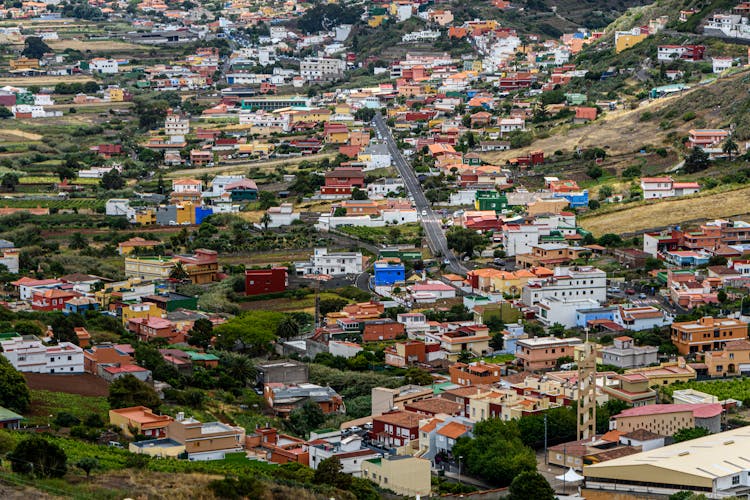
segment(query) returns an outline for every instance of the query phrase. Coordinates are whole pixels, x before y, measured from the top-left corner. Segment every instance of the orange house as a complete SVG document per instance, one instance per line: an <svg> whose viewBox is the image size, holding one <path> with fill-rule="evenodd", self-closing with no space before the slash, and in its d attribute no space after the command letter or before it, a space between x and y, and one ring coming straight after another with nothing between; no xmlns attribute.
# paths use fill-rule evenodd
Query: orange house
<svg viewBox="0 0 750 500"><path fill-rule="evenodd" d="M457 362L449 367L449 372L452 383L460 385L469 385L492 384L500 381L503 370L502 366L495 364L481 362L468 364Z"/></svg>
<svg viewBox="0 0 750 500"><path fill-rule="evenodd" d="M365 324L362 338L364 342L372 342L384 340L395 340L397 337L405 335L405 328L404 324L396 322L390 319L380 319L376 320L368 321Z"/></svg>

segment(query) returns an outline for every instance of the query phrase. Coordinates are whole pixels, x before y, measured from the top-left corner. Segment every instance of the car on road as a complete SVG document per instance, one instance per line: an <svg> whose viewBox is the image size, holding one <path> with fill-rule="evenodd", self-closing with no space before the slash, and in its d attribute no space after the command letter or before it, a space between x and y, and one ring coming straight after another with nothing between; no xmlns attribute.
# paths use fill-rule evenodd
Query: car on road
<svg viewBox="0 0 750 500"><path fill-rule="evenodd" d="M616 287L611 287L607 289L608 294L609 293L619 293L620 291L620 289Z"/></svg>
<svg viewBox="0 0 750 500"><path fill-rule="evenodd" d="M646 299L647 297L648 296L644 293L640 293L638 297L640 298L638 299Z"/></svg>
<svg viewBox="0 0 750 500"><path fill-rule="evenodd" d="M624 290L627 295L634 295L636 293L634 289L632 288L628 288Z"/></svg>
<svg viewBox="0 0 750 500"><path fill-rule="evenodd" d="M421 215L424 216L428 215L427 214L427 210L422 209L424 210L421 211Z"/></svg>

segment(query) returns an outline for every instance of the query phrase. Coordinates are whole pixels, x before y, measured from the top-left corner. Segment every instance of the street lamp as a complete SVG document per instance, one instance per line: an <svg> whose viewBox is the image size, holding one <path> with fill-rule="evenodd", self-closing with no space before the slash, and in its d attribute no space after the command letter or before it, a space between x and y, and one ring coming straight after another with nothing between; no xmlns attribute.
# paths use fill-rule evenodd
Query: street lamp
<svg viewBox="0 0 750 500"><path fill-rule="evenodd" d="M461 467L463 456L459 456L458 459L458 483L461 484Z"/></svg>

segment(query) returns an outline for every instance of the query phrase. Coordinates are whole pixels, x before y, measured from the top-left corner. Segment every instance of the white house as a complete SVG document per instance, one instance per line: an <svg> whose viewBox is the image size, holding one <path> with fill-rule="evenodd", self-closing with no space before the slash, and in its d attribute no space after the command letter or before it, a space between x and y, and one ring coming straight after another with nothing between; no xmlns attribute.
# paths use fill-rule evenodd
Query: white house
<svg viewBox="0 0 750 500"><path fill-rule="evenodd" d="M732 67L735 60L731 57L713 57L712 59L713 73L720 73Z"/></svg>
<svg viewBox="0 0 750 500"><path fill-rule="evenodd" d="M407 289L411 296L412 300L416 303L430 303L441 299L456 298L456 289L440 281L434 280L427 280L427 281L408 286Z"/></svg>
<svg viewBox="0 0 750 500"><path fill-rule="evenodd" d="M0 347L2 347L2 353L18 371L25 372L59 374L83 373L83 349L71 342L61 342L56 345L45 346L39 338L32 336L19 336L0 341Z"/></svg>
<svg viewBox="0 0 750 500"><path fill-rule="evenodd" d="M105 214L108 216L127 216L132 210L129 205L130 201L129 199L108 199L105 204Z"/></svg>
<svg viewBox="0 0 750 500"><path fill-rule="evenodd" d="M351 358L355 357L358 353L363 351L363 349L360 345L355 343L337 340L331 340L328 345L329 353L334 356L340 356L346 358Z"/></svg>
<svg viewBox="0 0 750 500"><path fill-rule="evenodd" d="M335 456L339 459L342 467L341 472L358 477L361 475L361 465L365 460L379 458L380 454L368 448L362 448L362 438L356 435L352 435L344 438L324 440L320 439L315 440L316 444L312 445L308 448L309 456L309 467L315 470L322 461Z"/></svg>
<svg viewBox="0 0 750 500"><path fill-rule="evenodd" d="M658 360L658 346L635 346L633 338L626 336L621 336L614 339L613 345L601 348L600 353L603 364L616 366L623 369L628 369L656 364Z"/></svg>
<svg viewBox="0 0 750 500"><path fill-rule="evenodd" d="M657 199L678 196L684 196L694 194L700 192L700 185L695 182L676 182L669 176L664 177L657 177L647 178L645 177L641 179L641 188L643 192L644 199Z"/></svg>
<svg viewBox="0 0 750 500"><path fill-rule="evenodd" d="M372 144L368 146L359 154L359 158L362 158L365 164L365 168L362 170L368 170L389 167L391 164L391 156L385 143L381 144Z"/></svg>
<svg viewBox="0 0 750 500"><path fill-rule="evenodd" d="M521 118L503 118L498 123L500 130L500 135L503 136L512 132L517 131L525 131L525 120Z"/></svg>
<svg viewBox="0 0 750 500"><path fill-rule="evenodd" d="M343 77L346 66L346 62L341 59L327 58L309 57L304 59L300 63L300 76L307 81L312 82L331 81Z"/></svg>
<svg viewBox="0 0 750 500"><path fill-rule="evenodd" d="M522 301L525 305L530 306L537 304L544 298L553 297L563 300L574 299L592 299L601 304L606 301L606 272L591 266L578 266L576 267L555 267L553 276L549 278L530 280L522 289Z"/></svg>
<svg viewBox="0 0 750 500"><path fill-rule="evenodd" d="M118 62L113 59L99 58L95 58L89 61L89 67L92 73L109 74L114 74L118 73Z"/></svg>
<svg viewBox="0 0 750 500"><path fill-rule="evenodd" d="M226 187L230 184L246 180L245 176L241 175L218 175L213 178L210 184L210 190L204 191L203 197L220 197L226 193Z"/></svg>
<svg viewBox="0 0 750 500"><path fill-rule="evenodd" d="M614 319L615 323L629 330L634 331L652 330L655 327L660 327L668 325L672 323L672 319L661 310L652 306L642 306L640 307L628 307L630 308L619 307L618 311Z"/></svg>
<svg viewBox="0 0 750 500"><path fill-rule="evenodd" d="M411 338L422 335L429 329L429 324L427 321L426 316L422 313L411 312L409 313L401 313L397 314L397 322L404 324L408 336Z"/></svg>
<svg viewBox="0 0 750 500"><path fill-rule="evenodd" d="M254 112L245 110L239 113L239 121L240 125L250 125L254 127L263 128L279 129L285 132L291 131L291 114L286 112L282 113L268 112L261 110Z"/></svg>
<svg viewBox="0 0 750 500"><path fill-rule="evenodd" d="M268 227L274 228L291 225L295 221L300 219L300 212L293 212L293 205L290 203L284 203L277 207L270 207L267 211L268 216L269 214L270 220Z"/></svg>
<svg viewBox="0 0 750 500"><path fill-rule="evenodd" d="M502 236L503 246L507 256L523 255L532 253L532 247L539 245L540 231L540 226L524 224L523 225L515 224L508 224L503 227Z"/></svg>
<svg viewBox="0 0 750 500"><path fill-rule="evenodd" d="M390 193L397 194L401 190L405 189L404 181L400 178L383 178L369 184L366 187L369 199L377 199L385 197Z"/></svg>
<svg viewBox="0 0 750 500"><path fill-rule="evenodd" d="M363 257L361 252L339 252L329 253L327 248L315 248L312 256L310 262L305 262L295 263L295 267L298 275L311 274L322 274L335 276L339 276L349 274L359 274L363 272Z"/></svg>
<svg viewBox="0 0 750 500"><path fill-rule="evenodd" d="M577 323L577 311L583 309L595 308L601 306L597 300L586 298L562 298L551 296L543 297L538 301L537 319L546 326L550 326L557 323L569 328L575 327Z"/></svg>

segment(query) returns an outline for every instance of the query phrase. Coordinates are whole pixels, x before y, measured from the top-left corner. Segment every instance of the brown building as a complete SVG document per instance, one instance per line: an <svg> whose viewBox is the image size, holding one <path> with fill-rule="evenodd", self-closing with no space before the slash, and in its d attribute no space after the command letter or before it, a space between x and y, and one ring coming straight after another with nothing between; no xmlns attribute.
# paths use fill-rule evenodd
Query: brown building
<svg viewBox="0 0 750 500"><path fill-rule="evenodd" d="M404 324L388 319L379 319L375 320L364 322L364 328L362 338L364 342L374 342L384 340L394 340L400 336L405 336L405 328Z"/></svg>
<svg viewBox="0 0 750 500"><path fill-rule="evenodd" d="M193 256L177 256L183 267L193 284L205 284L217 281L218 265L218 259L216 251L205 249L196 249Z"/></svg>
<svg viewBox="0 0 750 500"><path fill-rule="evenodd" d="M700 427L707 429L711 433L721 432L721 417L723 409L720 403L700 403L698 404L656 404L627 409L619 414L612 417L615 429L624 433L629 433L641 429L665 436L671 436L682 429Z"/></svg>
<svg viewBox="0 0 750 500"><path fill-rule="evenodd" d="M551 243L549 244L541 244L537 246L533 246L531 254L526 254L516 255L516 262L517 266L522 268L545 267L552 269L556 266L564 265L574 260L578 259L581 253L590 251L582 247L573 247L563 244Z"/></svg>
<svg viewBox="0 0 750 500"><path fill-rule="evenodd" d="M502 366L494 364L481 362L468 364L457 362L449 367L449 371L451 382L460 385L469 385L492 384L500 381L503 370Z"/></svg>
<svg viewBox="0 0 750 500"><path fill-rule="evenodd" d="M707 373L709 377L745 376L750 374L750 343L746 340L737 340L732 342L727 343L722 351L713 351L705 353L704 362L707 367Z"/></svg>
<svg viewBox="0 0 750 500"><path fill-rule="evenodd" d="M646 263L646 260L652 256L645 252L634 249L626 248L618 248L613 251L613 255L617 261L619 263L631 269L644 268Z"/></svg>
<svg viewBox="0 0 750 500"><path fill-rule="evenodd" d="M459 416L464 412L461 404L451 400L437 397L426 399L410 403L404 406L405 410L430 417L442 414L453 416Z"/></svg>
<svg viewBox="0 0 750 500"><path fill-rule="evenodd" d="M98 366L108 364L119 365L127 365L133 363L133 359L129 354L118 348L118 345L110 344L104 344L100 345L96 345L84 350L84 371L88 373L98 374Z"/></svg>
<svg viewBox="0 0 750 500"><path fill-rule="evenodd" d="M673 323L671 327L671 339L680 354L685 355L693 353L716 350L722 350L728 342L748 339L748 324L738 320L727 318L715 318L708 316L696 321Z"/></svg>
<svg viewBox="0 0 750 500"><path fill-rule="evenodd" d="M203 423L191 417L185 418L182 414L178 414L177 418L168 425L167 432L167 437L183 445L190 459L219 459L224 457L225 453L239 452L243 450L245 441L245 433L244 429L217 422Z"/></svg>

